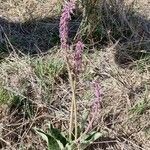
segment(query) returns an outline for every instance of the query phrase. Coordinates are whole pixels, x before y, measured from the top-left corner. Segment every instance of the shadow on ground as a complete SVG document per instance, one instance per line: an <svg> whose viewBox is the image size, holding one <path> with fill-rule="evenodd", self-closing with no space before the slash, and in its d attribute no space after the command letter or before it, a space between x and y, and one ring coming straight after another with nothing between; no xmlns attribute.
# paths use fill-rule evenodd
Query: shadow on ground
<svg viewBox="0 0 150 150"><path fill-rule="evenodd" d="M138 15L132 15L132 19L126 22L129 23L128 29L130 29L130 35L125 37L126 38L121 39L119 43L118 41L117 50L115 56L115 60L117 64L121 67L127 67L135 61L138 60L148 57L150 57L150 20L146 19L145 17L140 15L141 14L136 14Z"/></svg>
<svg viewBox="0 0 150 150"><path fill-rule="evenodd" d="M97 32L101 32L101 34L97 34L102 36L98 39L102 39L100 43L99 41L100 46L103 43L115 43L115 51L116 49L115 59L116 63L121 67L123 67L127 66L132 62L146 56L150 54L150 21L146 16L143 16L144 14L139 13L138 10L133 9L135 5L126 5L124 0L120 0L116 1L106 0L108 1L102 1L101 12L101 17L100 19L101 21ZM92 15L91 13L91 17L92 19Z"/></svg>
<svg viewBox="0 0 150 150"><path fill-rule="evenodd" d="M10 53L14 48L16 50L14 51L19 51L25 54L38 54L40 53L49 51L50 49L58 44L59 44L59 19L58 17L56 18L48 18L40 19L30 20L24 23L18 22L9 22L8 20L1 18L0 19L0 58L5 57L5 53L6 54ZM79 25L78 21L75 24L72 20L70 34L72 38L74 36Z"/></svg>
<svg viewBox="0 0 150 150"><path fill-rule="evenodd" d="M124 34L122 31L122 36L119 36L122 38L117 38L115 39L118 43L116 47L115 60L116 63L121 67L127 67L133 62L150 56L150 20L146 19L145 16L143 16L137 13L135 16L133 11L130 15L129 13L129 17L126 18L124 23L126 27L126 30ZM118 30L120 30L119 27Z"/></svg>

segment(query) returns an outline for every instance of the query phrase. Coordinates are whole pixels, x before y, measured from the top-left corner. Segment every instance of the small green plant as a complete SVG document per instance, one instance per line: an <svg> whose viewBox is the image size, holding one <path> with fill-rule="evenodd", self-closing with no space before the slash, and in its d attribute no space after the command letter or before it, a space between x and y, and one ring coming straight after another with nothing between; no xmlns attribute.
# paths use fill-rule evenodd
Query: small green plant
<svg viewBox="0 0 150 150"><path fill-rule="evenodd" d="M143 114L148 108L149 107L150 107L150 106L148 106L149 105L145 102L143 101L139 103L135 106L135 112L138 114Z"/></svg>
<svg viewBox="0 0 150 150"><path fill-rule="evenodd" d="M59 73L60 75L62 71L63 73L64 67L65 62L61 59L63 58L53 57L51 55L51 57L47 59L48 58L44 58L40 57L33 62L33 67L34 65L36 75L41 79L42 79L46 76L50 79L52 79L58 76L59 76Z"/></svg>
<svg viewBox="0 0 150 150"><path fill-rule="evenodd" d="M6 90L2 87L0 87L0 104L4 104L8 102L10 100L10 96L7 90Z"/></svg>
<svg viewBox="0 0 150 150"><path fill-rule="evenodd" d="M135 114L137 115L141 115L145 113L150 107L150 105L149 100L142 100L140 101L136 104L134 105L130 111Z"/></svg>
<svg viewBox="0 0 150 150"><path fill-rule="evenodd" d="M146 111L150 109L149 93L149 88L146 84L145 87L144 98L136 102L138 103L134 104L134 105L130 110L131 113L137 116L140 116L144 114L145 112L146 114Z"/></svg>
<svg viewBox="0 0 150 150"><path fill-rule="evenodd" d="M70 140L63 135L63 133L62 133L57 129L52 127L54 126L50 125L49 126L48 131L47 133L40 129L36 128L35 129L35 130L43 139L44 140L46 141L48 146L48 150L55 150L53 149L58 150L84 150L86 148L96 140L102 136L102 134L98 132L94 131L90 133L86 134L82 134L77 140L78 141L72 140L74 139L72 135L72 139Z"/></svg>

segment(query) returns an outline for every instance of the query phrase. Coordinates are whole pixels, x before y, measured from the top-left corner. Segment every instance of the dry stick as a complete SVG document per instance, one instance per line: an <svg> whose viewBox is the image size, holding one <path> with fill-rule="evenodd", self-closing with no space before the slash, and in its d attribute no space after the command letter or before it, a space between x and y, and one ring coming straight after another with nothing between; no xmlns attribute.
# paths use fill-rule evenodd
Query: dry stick
<svg viewBox="0 0 150 150"><path fill-rule="evenodd" d="M8 147L9 145L9 148L11 148L11 144L2 138L0 138L0 141L4 142Z"/></svg>
<svg viewBox="0 0 150 150"><path fill-rule="evenodd" d="M75 140L77 140L77 107L76 100L75 91L76 85L75 87L76 83L74 82L76 82L73 78L71 72L70 65L69 64L69 60L66 58L68 73L70 82L72 93L71 109L70 119L69 132L69 139L71 140L72 131L73 121L73 111L74 113L74 117L75 131Z"/></svg>

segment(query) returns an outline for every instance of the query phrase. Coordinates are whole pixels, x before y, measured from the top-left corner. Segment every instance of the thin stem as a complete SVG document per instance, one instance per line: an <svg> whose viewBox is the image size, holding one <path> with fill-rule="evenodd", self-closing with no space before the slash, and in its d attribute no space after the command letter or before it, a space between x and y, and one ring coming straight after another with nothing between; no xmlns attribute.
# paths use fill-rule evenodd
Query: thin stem
<svg viewBox="0 0 150 150"><path fill-rule="evenodd" d="M76 88L76 83L75 82L77 81L73 80L75 81L72 80L73 85L72 88L72 98L74 105L74 113L75 127L75 142L77 139L77 131L78 133L77 128L78 128L77 125L77 106L75 94Z"/></svg>
<svg viewBox="0 0 150 150"><path fill-rule="evenodd" d="M69 132L69 139L71 140L72 131L73 121L73 111L74 113L74 117L75 131L75 140L77 140L77 109L76 98L75 94L76 88L76 82L73 78L72 76L70 67L68 59L66 58L68 72L70 84L71 86L72 94L71 109L70 119Z"/></svg>
<svg viewBox="0 0 150 150"><path fill-rule="evenodd" d="M74 104L72 100L71 102L70 115L69 128L69 139L71 142L72 137L71 139L72 136L73 124L73 116Z"/></svg>
<svg viewBox="0 0 150 150"><path fill-rule="evenodd" d="M72 130L73 126L73 116L74 104L72 99L71 104L70 111L70 115L69 128L69 140L71 141ZM68 70L69 80L71 83L72 77L71 72L68 60L66 57L67 70Z"/></svg>

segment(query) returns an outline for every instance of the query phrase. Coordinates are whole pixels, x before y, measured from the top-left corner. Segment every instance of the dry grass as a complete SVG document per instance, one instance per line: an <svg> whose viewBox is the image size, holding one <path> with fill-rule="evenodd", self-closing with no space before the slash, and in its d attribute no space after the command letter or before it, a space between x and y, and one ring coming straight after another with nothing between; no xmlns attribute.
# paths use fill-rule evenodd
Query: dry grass
<svg viewBox="0 0 150 150"><path fill-rule="evenodd" d="M98 74L101 81L101 85L103 90L103 107L100 114L100 120L99 126L100 130L107 132L107 136L106 141L102 139L100 143L103 143L104 149L108 147L112 149L120 149L124 147L126 149L145 149L145 150L149 148L149 133L145 132L149 126L149 120L148 122L150 116L149 111L149 95L147 90L148 86L149 77L144 73L140 73L136 70L131 70L127 68L126 69L122 69L117 66L114 60L114 56L112 48L107 48L106 52L101 52L93 57L94 63L93 61L95 67L99 68L99 70L96 70L95 74ZM110 144L113 140L112 145ZM99 64L95 64L96 62ZM101 144L99 145L101 148Z"/></svg>
<svg viewBox="0 0 150 150"><path fill-rule="evenodd" d="M138 25L134 24L137 20L123 20L126 24L121 24L116 21L112 30L111 21L106 25L107 35L107 45L99 46L99 44L91 43L86 45L87 51L84 55L85 72L80 78L78 90L79 121L82 115L89 107L93 94L90 88L91 81L96 78L100 80L102 91L102 107L99 114L99 120L95 124L95 128L103 133L103 137L91 145L90 149L105 150L109 149L114 150L150 150L150 96L149 92L150 88L150 65L148 49L149 49L149 23L147 9L146 14L141 10L148 8L144 3L148 4L148 0L144 2L141 0L136 4L135 9L139 6L141 15L145 15L145 18L140 17L139 13L135 13L134 18L138 19ZM0 104L0 149L4 150L29 149L42 150L46 149L46 145L35 133L32 128L36 126L44 130L48 129L46 123L50 122L56 127L63 131L68 130L69 110L71 95L71 90L68 82L65 63L61 56L62 54L57 47L53 47L53 53L48 50L47 55L36 55L32 57L22 54L18 55L14 51L7 57L1 61L0 72ZM53 4L51 0L37 2L37 0L31 1L10 1L2 1L0 9L1 13L1 17L11 22L33 22L28 20L48 18L53 16L59 14L60 10L59 6ZM45 29L52 26L40 20ZM58 31L58 19L53 25L53 28L56 24ZM120 17L126 18L125 14L119 14ZM109 18L110 14L106 14L106 22ZM33 28L32 32L37 28L39 24ZM118 33L115 27L120 27ZM125 33L130 30L130 35ZM101 44L104 41L96 41ZM7 48L10 49L9 43Z"/></svg>
<svg viewBox="0 0 150 150"><path fill-rule="evenodd" d="M49 17L52 15L57 15L59 13L60 9L59 9L61 2L62 1L54 0L44 0L46 1L40 0L41 1L35 0L26 0L22 1L18 0L7 0L5 1L1 1L1 7L0 11L1 13L1 17L2 17L9 20L10 21L20 22L24 22L30 20L30 19L32 20L36 18L40 18L40 19L44 18ZM56 3L60 5L55 5Z"/></svg>

